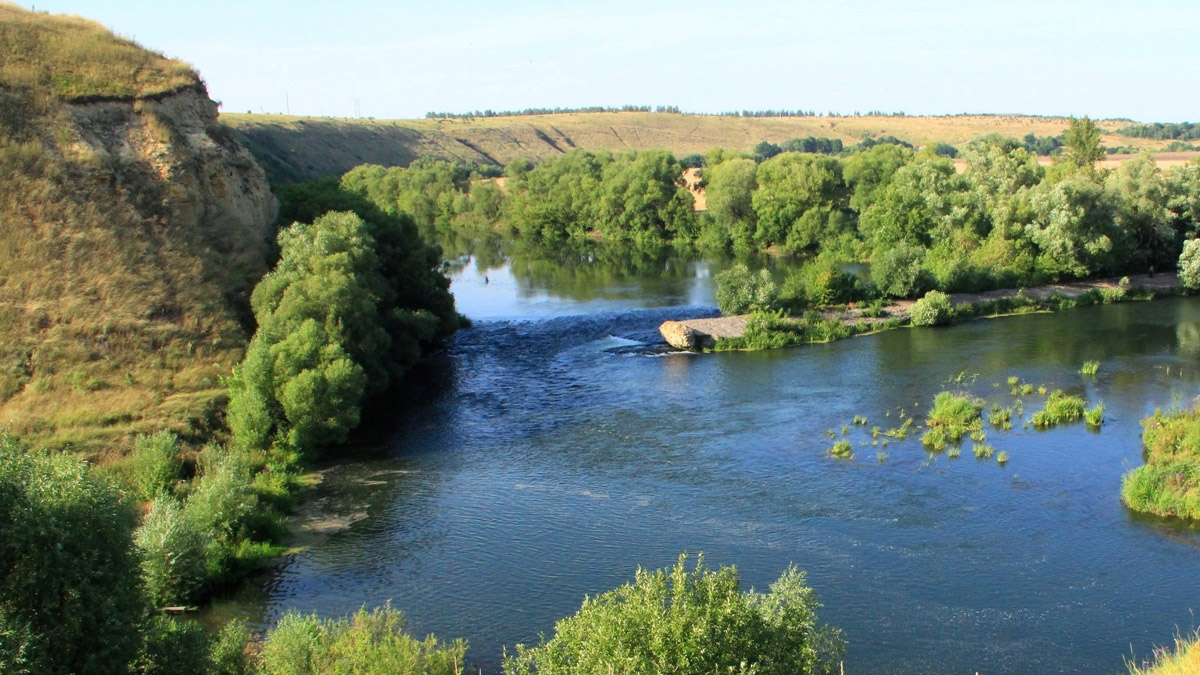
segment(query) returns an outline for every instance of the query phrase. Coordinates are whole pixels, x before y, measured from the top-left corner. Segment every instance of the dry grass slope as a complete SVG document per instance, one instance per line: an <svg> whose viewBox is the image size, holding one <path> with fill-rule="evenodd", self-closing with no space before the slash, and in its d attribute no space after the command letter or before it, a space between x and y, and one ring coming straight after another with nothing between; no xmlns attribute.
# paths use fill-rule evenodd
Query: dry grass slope
<svg viewBox="0 0 1200 675"><path fill-rule="evenodd" d="M52 16L32 12L8 3L0 3L0 79L3 86L45 92L65 100L148 97L199 84L198 76L189 65L146 50L132 41L115 36L100 24L78 17Z"/></svg>
<svg viewBox="0 0 1200 675"><path fill-rule="evenodd" d="M0 426L43 446L80 451L94 457L111 456L127 447L132 434L169 427L199 440L214 422L224 392L219 379L239 360L246 335L228 299L246 290L223 271L238 252L215 253L209 244L214 238L242 242L245 234L228 231L196 232L172 218L174 199L153 166L94 150L78 123L71 100L155 95L196 85L200 80L187 66L146 51L82 19L42 15L7 5L0 6L0 209ZM146 124L170 137L169 120L151 119Z"/></svg>
<svg viewBox="0 0 1200 675"><path fill-rule="evenodd" d="M406 165L414 158L428 155L443 159L505 164L519 157L540 158L561 154L575 147L591 150L668 149L678 156L704 152L716 146L747 152L760 141L778 142L806 136L837 138L850 145L872 136L892 135L917 145L940 141L959 146L989 132L1019 137L1032 133L1041 136L1061 134L1069 125L1066 118L1007 115L963 115L928 117L894 116L749 118L664 113L620 112L616 113L580 113L464 119L371 120L293 117L276 115L224 114L221 120L239 132L242 139L268 167L272 180L306 180L342 173L365 162L387 165ZM1132 145L1150 150L1164 147L1167 142L1144 139L1131 139L1108 133L1101 140L1108 145ZM1100 120L1097 125L1111 133L1129 120Z"/></svg>

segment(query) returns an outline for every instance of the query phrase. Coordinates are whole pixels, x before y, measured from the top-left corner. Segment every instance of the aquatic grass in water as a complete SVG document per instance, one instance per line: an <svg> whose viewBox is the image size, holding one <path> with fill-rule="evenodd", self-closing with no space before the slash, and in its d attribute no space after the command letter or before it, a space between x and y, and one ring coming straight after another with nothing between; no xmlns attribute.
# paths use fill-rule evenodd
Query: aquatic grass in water
<svg viewBox="0 0 1200 675"><path fill-rule="evenodd" d="M1057 425L1075 421L1083 417L1085 412L1085 403L1081 397L1066 394L1061 390L1055 390L1048 397L1043 410L1034 414L1032 422L1036 428L1050 428Z"/></svg>
<svg viewBox="0 0 1200 675"><path fill-rule="evenodd" d="M1097 373L1100 366L1100 361L1090 360L1089 361L1085 361L1079 372L1083 375L1088 376L1095 376Z"/></svg>
<svg viewBox="0 0 1200 675"><path fill-rule="evenodd" d="M998 464L1003 465L1007 463L1008 459L1008 453L1005 451L1000 451L996 456Z"/></svg>
<svg viewBox="0 0 1200 675"><path fill-rule="evenodd" d="M941 439L951 441L957 443L966 433L980 429L983 402L968 396L944 391L935 396L934 405L925 422L930 431L924 435L934 441ZM934 432L939 428L941 432Z"/></svg>
<svg viewBox="0 0 1200 675"><path fill-rule="evenodd" d="M840 459L853 459L853 446L848 440L842 439L834 443L829 452L831 456Z"/></svg>
<svg viewBox="0 0 1200 675"><path fill-rule="evenodd" d="M1098 403L1084 413L1085 422L1089 427L1098 428L1103 424L1105 407L1103 403Z"/></svg>
<svg viewBox="0 0 1200 675"><path fill-rule="evenodd" d="M988 416L988 422L995 428L1001 430L1010 430L1012 427L1012 420L1014 409L1013 407L1002 408L994 404Z"/></svg>
<svg viewBox="0 0 1200 675"><path fill-rule="evenodd" d="M992 457L994 451L993 447L984 443L977 443L973 445L973 454L978 459L983 459Z"/></svg>
<svg viewBox="0 0 1200 675"><path fill-rule="evenodd" d="M961 453L961 449L958 447L953 447L948 450L947 455L950 459L955 459L959 457Z"/></svg>

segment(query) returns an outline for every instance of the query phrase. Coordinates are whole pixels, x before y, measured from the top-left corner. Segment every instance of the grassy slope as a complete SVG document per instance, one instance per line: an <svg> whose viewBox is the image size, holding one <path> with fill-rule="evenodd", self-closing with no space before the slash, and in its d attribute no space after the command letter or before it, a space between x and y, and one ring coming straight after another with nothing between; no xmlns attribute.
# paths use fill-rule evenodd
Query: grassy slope
<svg viewBox="0 0 1200 675"><path fill-rule="evenodd" d="M185 433L202 431L223 395L219 380L240 357L245 334L225 298L237 291L212 272L221 262L205 245L215 233L188 232L171 220L163 205L167 198L154 173L118 166L114 160L90 153L71 117L68 101L149 97L199 85L198 75L188 66L147 51L83 19L36 14L7 4L0 7L0 121L0 273L0 426L43 446L73 449L97 456L128 446L130 434L168 427Z"/></svg>
<svg viewBox="0 0 1200 675"><path fill-rule="evenodd" d="M365 162L401 166L424 154L441 158L505 164L518 157L541 158L576 148L615 150L666 148L679 156L703 152L716 146L746 151L762 140L777 142L807 136L838 138L851 145L869 136L893 135L917 145L939 140L959 146L981 135L996 132L1020 138L1031 132L1039 136L1058 135L1067 128L1067 119L1010 115L968 115L933 117L896 117L891 116L751 118L632 112L624 113L588 113L443 120L366 120L224 113L221 120L238 131L244 143L266 164L272 180L306 180L341 173ZM1131 145L1157 150L1167 142L1107 135L1101 141L1110 145ZM1116 130L1128 120L1099 121L1102 129Z"/></svg>

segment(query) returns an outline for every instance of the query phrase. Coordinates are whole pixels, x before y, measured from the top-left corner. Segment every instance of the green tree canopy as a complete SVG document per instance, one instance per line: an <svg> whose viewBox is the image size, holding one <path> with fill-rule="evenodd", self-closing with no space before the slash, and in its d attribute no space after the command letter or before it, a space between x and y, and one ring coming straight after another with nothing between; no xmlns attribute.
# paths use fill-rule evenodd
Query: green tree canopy
<svg viewBox="0 0 1200 675"><path fill-rule="evenodd" d="M789 249L796 250L814 247L826 237L838 234L837 229L844 228L845 222L840 217L849 197L847 188L842 179L842 167L838 159L822 155L797 153L784 153L762 163L757 170L758 188L751 199L757 218L756 240L760 246L787 244Z"/></svg>

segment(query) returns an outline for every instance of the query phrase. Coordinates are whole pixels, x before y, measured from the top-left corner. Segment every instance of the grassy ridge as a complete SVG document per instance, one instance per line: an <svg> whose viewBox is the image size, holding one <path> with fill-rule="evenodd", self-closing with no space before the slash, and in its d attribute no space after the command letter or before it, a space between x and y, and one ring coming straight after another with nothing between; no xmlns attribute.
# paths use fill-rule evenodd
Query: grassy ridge
<svg viewBox="0 0 1200 675"><path fill-rule="evenodd" d="M60 99L123 98L148 97L199 84L199 77L191 67L184 63L147 50L130 40L115 36L100 24L80 17L52 16L31 12L10 3L0 3L0 63L0 82L7 88L38 90Z"/></svg>
<svg viewBox="0 0 1200 675"><path fill-rule="evenodd" d="M590 150L667 149L677 156L703 152L718 146L746 152L762 140L779 143L796 137L829 137L854 145L866 137L892 135L919 146L936 140L958 146L984 134L1055 136L1067 129L1067 118L1004 115L808 117L764 118L641 112L597 112L482 118L394 120L342 119L253 114L222 114L222 118L266 166L273 182L311 180L328 175L339 175L361 164L406 165L418 157L506 164L517 158L541 158L559 155L574 147ZM1106 133L1100 141L1106 145L1161 149L1168 142L1149 139L1133 139ZM1099 121L1099 126L1109 133L1128 123L1124 120Z"/></svg>

